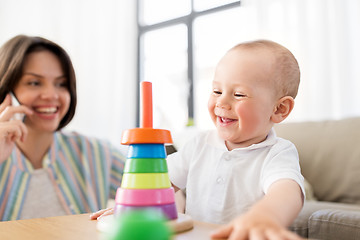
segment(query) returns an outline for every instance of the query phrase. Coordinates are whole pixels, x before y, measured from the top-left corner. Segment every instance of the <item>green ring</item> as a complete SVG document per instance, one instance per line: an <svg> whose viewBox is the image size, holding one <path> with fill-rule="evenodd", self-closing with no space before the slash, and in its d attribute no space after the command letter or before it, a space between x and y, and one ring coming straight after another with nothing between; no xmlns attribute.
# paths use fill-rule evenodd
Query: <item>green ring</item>
<svg viewBox="0 0 360 240"><path fill-rule="evenodd" d="M128 158L126 161L124 169L124 173L167 173L168 171L166 159L162 158Z"/></svg>

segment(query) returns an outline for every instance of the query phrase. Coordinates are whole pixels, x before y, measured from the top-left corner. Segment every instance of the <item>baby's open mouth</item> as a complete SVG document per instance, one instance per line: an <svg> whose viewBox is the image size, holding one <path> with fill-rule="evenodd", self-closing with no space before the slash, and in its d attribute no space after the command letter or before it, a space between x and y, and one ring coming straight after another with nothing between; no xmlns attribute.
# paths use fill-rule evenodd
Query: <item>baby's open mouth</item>
<svg viewBox="0 0 360 240"><path fill-rule="evenodd" d="M236 121L237 120L223 117L219 117L220 122L223 123L228 123Z"/></svg>

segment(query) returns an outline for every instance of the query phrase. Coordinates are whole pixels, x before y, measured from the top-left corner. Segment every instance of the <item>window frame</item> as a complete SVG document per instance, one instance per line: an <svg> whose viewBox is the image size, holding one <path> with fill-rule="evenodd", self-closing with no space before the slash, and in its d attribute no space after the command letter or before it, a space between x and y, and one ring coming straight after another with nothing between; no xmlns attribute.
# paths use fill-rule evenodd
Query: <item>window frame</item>
<svg viewBox="0 0 360 240"><path fill-rule="evenodd" d="M139 127L140 121L140 98L139 94L140 90L140 83L144 78L143 68L144 70L143 61L144 57L143 55L144 51L144 47L142 41L143 37L147 32L164 28L173 26L179 24L184 24L187 28L187 42L188 46L187 55L188 62L187 63L187 75L189 86L189 93L187 101L188 109L188 121L190 125L194 118L194 88L193 90L194 82L194 56L193 47L194 43L193 30L193 26L196 19L205 15L211 14L239 7L241 6L241 1L237 1L200 11L196 11L194 8L194 0L188 0L191 1L191 6L190 13L186 15L149 25L141 24L140 14L141 12L140 0L136 0L137 8L136 14L138 31L137 42L137 87L136 86L137 103L136 110L137 108L136 122L136 126Z"/></svg>

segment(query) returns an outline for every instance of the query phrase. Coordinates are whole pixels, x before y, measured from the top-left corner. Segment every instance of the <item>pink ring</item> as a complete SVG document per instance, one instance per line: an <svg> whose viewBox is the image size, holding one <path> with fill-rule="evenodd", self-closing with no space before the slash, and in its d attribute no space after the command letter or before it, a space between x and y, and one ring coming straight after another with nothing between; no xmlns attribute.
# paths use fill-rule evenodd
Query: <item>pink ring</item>
<svg viewBox="0 0 360 240"><path fill-rule="evenodd" d="M133 206L139 206L160 205L174 203L175 201L175 195L174 190L171 186L170 188L158 189L132 189L118 188L117 191L115 200L117 204Z"/></svg>

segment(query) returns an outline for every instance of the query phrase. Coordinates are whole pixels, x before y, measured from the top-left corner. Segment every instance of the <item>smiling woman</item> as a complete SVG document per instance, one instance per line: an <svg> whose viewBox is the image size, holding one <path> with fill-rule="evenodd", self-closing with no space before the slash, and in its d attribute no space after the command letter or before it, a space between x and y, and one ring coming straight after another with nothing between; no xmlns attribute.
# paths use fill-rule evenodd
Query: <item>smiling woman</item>
<svg viewBox="0 0 360 240"><path fill-rule="evenodd" d="M29 124L29 128L36 128L40 131L47 131L51 133L57 129L61 120L65 115L69 109L71 100L70 93L67 88L67 78L64 76L60 62L56 55L51 52L43 50L39 50L32 53L28 54L24 61L23 74L14 90L15 95L18 96L18 99L23 105L30 106L34 113L30 116L28 116L27 121Z"/></svg>
<svg viewBox="0 0 360 240"><path fill-rule="evenodd" d="M124 158L119 151L106 142L84 136L75 132L66 132L62 130L71 120L75 114L76 102L76 79L71 60L63 48L55 43L43 38L19 35L6 42L0 50L0 189L0 220L9 220L93 212L105 207L110 196L114 198L117 188L121 182ZM12 104L9 92L15 94L21 106L16 106ZM25 121L12 119L15 113L21 113L26 115Z"/></svg>

